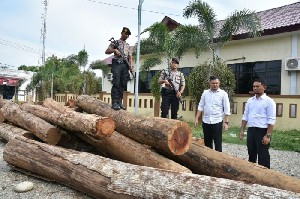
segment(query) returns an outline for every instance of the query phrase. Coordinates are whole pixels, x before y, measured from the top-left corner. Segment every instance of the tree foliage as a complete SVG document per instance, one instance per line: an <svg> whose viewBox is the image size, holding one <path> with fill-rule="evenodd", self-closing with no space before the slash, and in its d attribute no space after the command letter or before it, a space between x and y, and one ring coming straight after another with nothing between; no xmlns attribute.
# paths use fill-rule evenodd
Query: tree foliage
<svg viewBox="0 0 300 199"><path fill-rule="evenodd" d="M90 68L93 70L98 69L102 70L102 74L103 76L107 76L107 74L111 71L111 67L107 64L100 60L95 60L97 61L93 61L90 65Z"/></svg>
<svg viewBox="0 0 300 199"><path fill-rule="evenodd" d="M181 58L188 50L194 49L195 55L199 57L201 50L202 52L207 45L202 45L206 40L201 33L197 27L189 25L181 25L171 32L170 32L165 24L159 23L155 23L144 31L149 31L149 38L145 39L141 41L141 54L148 53L148 58L144 60L141 69L141 79L144 80L147 78L148 71L155 66L162 63L162 58L166 59L168 64L170 62L171 58L176 57ZM154 95L152 87L154 86L156 88L161 86L156 82L151 81L151 91Z"/></svg>
<svg viewBox="0 0 300 199"><path fill-rule="evenodd" d="M188 84L189 94L191 97L195 102L199 102L202 94L205 89L209 89L209 78L211 75L215 75L219 78L220 82L220 88L221 88L227 92L232 103L233 101L232 96L233 96L235 88L236 82L234 75L229 67L223 62L219 59L217 59L216 63L216 67L212 67L212 62L208 63L209 62L206 62L197 66L193 68L190 75L189 76L187 84Z"/></svg>
<svg viewBox="0 0 300 199"><path fill-rule="evenodd" d="M215 48L222 46L227 42L231 40L234 34L241 30L247 31L249 36L260 36L261 26L260 20L256 13L252 11L245 9L241 11L236 11L227 17L224 22L217 21L215 12L211 6L207 3L201 0L194 0L190 1L189 5L184 9L183 16L187 18L193 17L197 17L198 19L200 30L205 36L207 40L206 44L208 49L212 50L213 54L213 63L215 60Z"/></svg>
<svg viewBox="0 0 300 199"><path fill-rule="evenodd" d="M160 89L160 84L157 83L160 76L160 73L156 73L154 77L151 80L151 91L156 100L159 100L160 98L161 92L160 94L161 87Z"/></svg>
<svg viewBox="0 0 300 199"><path fill-rule="evenodd" d="M82 50L76 55L71 55L66 58L61 59L54 56L48 58L43 66L30 67L22 66L17 69L21 70L36 71L36 72L27 88L28 91L32 90L36 88L39 100L43 100L46 98L51 96L52 82L53 84L53 92L64 92L68 91L76 94L80 94L83 90L84 86L84 83L86 83L86 94L91 94L96 93L100 90L101 86L101 78L96 77L95 73L89 70L85 70L88 60L88 56L86 51Z"/></svg>

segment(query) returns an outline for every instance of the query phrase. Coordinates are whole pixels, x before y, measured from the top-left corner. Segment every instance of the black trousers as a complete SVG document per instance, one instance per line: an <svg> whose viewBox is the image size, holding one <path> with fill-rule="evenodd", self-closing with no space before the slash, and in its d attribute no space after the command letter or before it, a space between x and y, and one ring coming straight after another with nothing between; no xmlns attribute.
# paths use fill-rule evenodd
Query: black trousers
<svg viewBox="0 0 300 199"><path fill-rule="evenodd" d="M118 63L116 59L113 59L112 62L112 66L111 71L113 75L112 85L111 92L112 103L116 102L121 103L122 103L123 95L123 93L125 89L127 86L127 82L129 79L129 75L128 70L125 64L123 63Z"/></svg>
<svg viewBox="0 0 300 199"><path fill-rule="evenodd" d="M161 93L162 97L161 108L161 117L163 118L167 118L168 113L171 106L171 119L177 119L177 116L179 108L179 101L174 90L170 90L163 88L162 87Z"/></svg>
<svg viewBox="0 0 300 199"><path fill-rule="evenodd" d="M269 151L270 143L267 145L262 144L262 140L263 138L267 132L267 128L263 128L249 127L247 131L247 144L249 159L250 162L256 163L256 162L258 158L258 164L264 166L268 168L270 168L270 156Z"/></svg>
<svg viewBox="0 0 300 199"><path fill-rule="evenodd" d="M213 149L213 141L214 143L216 152L217 151L222 152L222 135L223 121L215 124L208 124L203 122L202 125L204 137L204 141L205 145L206 146L212 149Z"/></svg>

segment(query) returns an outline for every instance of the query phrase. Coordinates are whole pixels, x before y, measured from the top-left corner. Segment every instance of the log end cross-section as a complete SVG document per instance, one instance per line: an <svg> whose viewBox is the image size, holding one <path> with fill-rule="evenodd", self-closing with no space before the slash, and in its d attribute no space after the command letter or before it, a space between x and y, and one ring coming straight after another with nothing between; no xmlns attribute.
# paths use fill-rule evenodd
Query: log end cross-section
<svg viewBox="0 0 300 199"><path fill-rule="evenodd" d="M112 136L110 135L113 133L115 129L115 124L114 120L113 120L110 118L102 118L97 121L96 128L97 132L96 137L100 138Z"/></svg>
<svg viewBox="0 0 300 199"><path fill-rule="evenodd" d="M179 122L169 131L168 136L168 144L169 148L173 154L178 155L182 155L186 152L187 152L192 142L192 131L188 124L184 122Z"/></svg>
<svg viewBox="0 0 300 199"><path fill-rule="evenodd" d="M55 145L59 143L57 142L59 142L61 138L61 134L59 129L55 127L51 128L50 127L47 131L47 137L46 139L48 144Z"/></svg>

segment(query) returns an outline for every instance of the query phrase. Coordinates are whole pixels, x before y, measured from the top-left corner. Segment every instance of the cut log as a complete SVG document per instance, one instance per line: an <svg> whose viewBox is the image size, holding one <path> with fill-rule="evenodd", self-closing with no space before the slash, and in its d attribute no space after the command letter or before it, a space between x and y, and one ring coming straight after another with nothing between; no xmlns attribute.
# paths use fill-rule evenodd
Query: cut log
<svg viewBox="0 0 300 199"><path fill-rule="evenodd" d="M239 159L224 153L220 153L214 150L208 148L202 145L198 145L197 143L193 143L190 149L184 154L180 156L175 155L166 150L162 150L157 147L153 147L160 153L169 158L192 170L194 173L242 181L249 183L255 183L293 191L296 192L300 192L300 181L297 179L283 174L257 165L244 160ZM141 127L139 135L137 132L140 123L136 125L133 124L134 121L139 121L136 116L132 116L128 113L124 111L120 112L111 110L110 106L105 103L88 96L82 95L77 98L76 105L85 111L88 112L106 116L113 115L116 122L116 126L117 131L139 142L141 136L146 136ZM131 134L131 129L135 130L132 136ZM124 114L129 118L122 118ZM126 131L121 132L122 129L126 129ZM127 124L128 128L125 128ZM148 145L152 146L151 143ZM266 173L268 174L266 178Z"/></svg>
<svg viewBox="0 0 300 199"><path fill-rule="evenodd" d="M181 155L188 151L189 147L192 142L192 131L186 122L176 120L161 118L148 117L127 112L122 110L116 111L111 109L111 105L94 98L90 96L85 95L77 96L76 102L76 106L88 113L92 113L103 116L113 118L116 123L116 130L121 133L130 138L136 141L167 152L171 152L176 155Z"/></svg>
<svg viewBox="0 0 300 199"><path fill-rule="evenodd" d="M12 102L7 102L1 107L0 111L6 120L31 132L43 141L50 144L56 145L59 141L61 137L61 135L59 129L42 119L32 114L27 112L20 109L19 105L16 104Z"/></svg>
<svg viewBox="0 0 300 199"><path fill-rule="evenodd" d="M114 132L115 128L115 122L111 118L103 117L96 115L91 114L79 113L74 111L70 111L63 113L57 111L50 108L43 107L39 105L35 105L24 103L20 107L21 109L37 116L51 123L59 126L70 131L77 131L85 133L94 137L98 139L109 136Z"/></svg>
<svg viewBox="0 0 300 199"><path fill-rule="evenodd" d="M109 159L83 152L69 150L28 139L22 136L18 136L8 142L3 153L4 160L13 165L69 186L79 190L97 198L171 198L254 198L268 198L271 196L274 198L299 198L300 194L274 188L253 184L247 184L242 182L225 179L186 173L182 173L129 164L114 160Z"/></svg>
<svg viewBox="0 0 300 199"><path fill-rule="evenodd" d="M71 112L75 111L73 109L68 107L69 106L65 106L56 101L51 98L46 98L42 104L44 106L48 108L51 108L61 113ZM74 103L73 104L74 106Z"/></svg>
<svg viewBox="0 0 300 199"><path fill-rule="evenodd" d="M95 148L91 145L85 142L84 142L79 138L77 136L71 135L66 132L61 130L61 138L57 146L61 146L65 148L81 151L90 152L95 153L96 152ZM35 140L39 140L35 135L28 131L17 127L11 124L5 123L0 123L0 138L8 142L16 136L22 136Z"/></svg>
<svg viewBox="0 0 300 199"><path fill-rule="evenodd" d="M7 142L12 139L16 136L23 136L28 137L27 135L31 134L31 133L25 130L14 126L6 123L0 123L0 138L4 139Z"/></svg>
<svg viewBox="0 0 300 199"><path fill-rule="evenodd" d="M296 178L292 177L271 169L237 158L223 152L218 152L202 145L201 144L193 143L190 148L188 152L181 156L176 156L168 154L164 155L169 158L192 170L193 173L235 180L253 184L259 184L300 193L300 180Z"/></svg>
<svg viewBox="0 0 300 199"><path fill-rule="evenodd" d="M105 153L107 157L111 158L128 163L145 166L175 171L180 172L186 172L191 173L191 171L185 167L151 150L149 146L143 145L115 131L111 137L100 140L95 140L89 137L78 134L78 136L91 145L97 150L101 153Z"/></svg>

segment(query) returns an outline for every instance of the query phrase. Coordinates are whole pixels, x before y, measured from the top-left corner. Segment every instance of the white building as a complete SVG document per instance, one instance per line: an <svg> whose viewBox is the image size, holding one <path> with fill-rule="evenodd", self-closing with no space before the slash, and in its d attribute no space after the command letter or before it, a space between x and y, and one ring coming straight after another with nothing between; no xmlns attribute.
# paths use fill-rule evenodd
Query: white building
<svg viewBox="0 0 300 199"><path fill-rule="evenodd" d="M0 70L0 92L1 98L8 99L15 99L19 101L25 101L29 98L33 100L35 99L35 91L30 91L32 92L27 93L26 88L33 78L34 72L28 71L10 69L2 68Z"/></svg>

